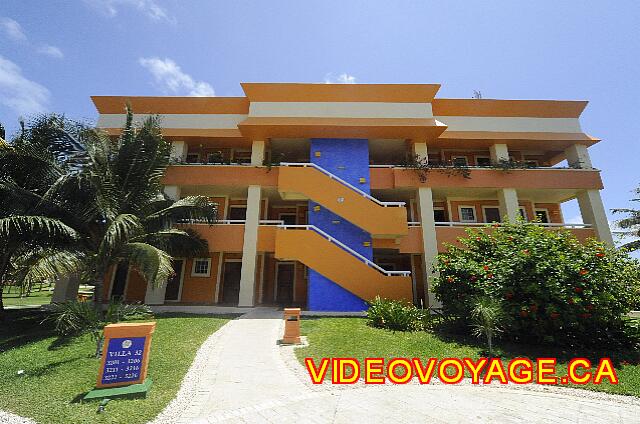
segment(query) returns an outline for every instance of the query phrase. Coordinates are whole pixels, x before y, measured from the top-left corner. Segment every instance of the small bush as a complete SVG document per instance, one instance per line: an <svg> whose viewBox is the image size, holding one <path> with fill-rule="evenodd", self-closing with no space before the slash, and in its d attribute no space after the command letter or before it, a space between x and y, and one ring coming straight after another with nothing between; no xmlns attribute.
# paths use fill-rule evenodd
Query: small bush
<svg viewBox="0 0 640 424"><path fill-rule="evenodd" d="M593 239L581 244L567 231L550 231L532 223L505 224L479 230L467 230L467 237L461 239L462 248L448 246L448 252L439 255L435 268L440 273L434 284L435 294L443 304L443 311L461 321L468 328L475 298L487 297L501 302L505 317L504 335L515 340L581 346L628 344L635 341L629 339L625 317L637 297L640 271L637 261L629 258L625 252L611 248Z"/></svg>
<svg viewBox="0 0 640 424"><path fill-rule="evenodd" d="M87 333L91 334L96 344L96 357L100 356L103 339L103 329L108 324L139 319L144 319L152 317L152 311L147 305L141 304L126 304L119 301L111 301L105 311L98 310L92 302L84 301L69 301L67 302L53 304L50 314L44 321L54 321L56 332L62 336L73 336Z"/></svg>
<svg viewBox="0 0 640 424"><path fill-rule="evenodd" d="M383 328L395 331L413 331L422 330L426 328L428 324L429 316L428 310L420 309L411 304L403 302L376 297L373 301L369 303L369 308L367 312L368 325L378 328Z"/></svg>

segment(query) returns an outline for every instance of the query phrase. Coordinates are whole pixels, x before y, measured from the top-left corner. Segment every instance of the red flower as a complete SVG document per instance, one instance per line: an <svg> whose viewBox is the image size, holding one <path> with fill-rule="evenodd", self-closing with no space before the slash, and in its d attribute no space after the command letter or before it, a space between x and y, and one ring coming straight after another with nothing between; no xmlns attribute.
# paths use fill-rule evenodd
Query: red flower
<svg viewBox="0 0 640 424"><path fill-rule="evenodd" d="M595 256L599 258L601 258L605 256L605 254L601 252L599 254L598 252Z"/></svg>
<svg viewBox="0 0 640 424"><path fill-rule="evenodd" d="M481 237L479 236L477 237L476 238L477 241L481 241Z"/></svg>
<svg viewBox="0 0 640 424"><path fill-rule="evenodd" d="M556 319L560 317L560 314L556 312L554 312L550 314L551 319L555 320Z"/></svg>
<svg viewBox="0 0 640 424"><path fill-rule="evenodd" d="M574 290L575 293L581 293L583 292L583 288L581 287L575 287Z"/></svg>
<svg viewBox="0 0 640 424"><path fill-rule="evenodd" d="M487 271L489 270L489 266L485 265L484 264L483 268L486 272Z"/></svg>
<svg viewBox="0 0 640 424"><path fill-rule="evenodd" d="M581 275L585 275L589 272L585 269L581 269L579 272L580 275L583 276Z"/></svg>
<svg viewBox="0 0 640 424"><path fill-rule="evenodd" d="M513 237L511 236L509 236L508 239L509 241L513 241Z"/></svg>
<svg viewBox="0 0 640 424"><path fill-rule="evenodd" d="M528 255L529 255L529 249L524 249L522 252L523 254Z"/></svg>
<svg viewBox="0 0 640 424"><path fill-rule="evenodd" d="M528 317L528 311L524 310L523 310L520 311L520 315L523 319L524 318Z"/></svg>
<svg viewBox="0 0 640 424"><path fill-rule="evenodd" d="M578 318L579 317L583 319L586 319L591 317L591 314L589 313L580 313L582 314L578 314Z"/></svg>
<svg viewBox="0 0 640 424"><path fill-rule="evenodd" d="M450 276L448 278L447 276L447 281L451 283L454 282L454 278Z"/></svg>
<svg viewBox="0 0 640 424"><path fill-rule="evenodd" d="M487 278L492 279L493 278L493 274L492 273L488 273L490 274L487 274Z"/></svg>

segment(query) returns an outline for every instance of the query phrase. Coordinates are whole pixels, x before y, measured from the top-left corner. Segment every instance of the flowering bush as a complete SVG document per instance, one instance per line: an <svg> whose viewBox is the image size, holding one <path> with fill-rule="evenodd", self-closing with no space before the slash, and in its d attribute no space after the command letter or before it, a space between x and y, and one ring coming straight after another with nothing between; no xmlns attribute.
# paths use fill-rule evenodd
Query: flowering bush
<svg viewBox="0 0 640 424"><path fill-rule="evenodd" d="M630 258L625 252L613 249L598 241L590 240L582 245L569 231L549 231L535 224L519 222L515 224L506 223L483 229L468 229L466 238L460 238L463 247L448 246L447 252L439 255L435 267L440 274L434 283L435 294L443 304L444 312L466 323L471 315L474 299L484 295L502 302L506 318L503 334L512 339L559 344L590 345L614 342L625 343L630 342L625 334L626 315L637 300L640 272L638 261Z"/></svg>

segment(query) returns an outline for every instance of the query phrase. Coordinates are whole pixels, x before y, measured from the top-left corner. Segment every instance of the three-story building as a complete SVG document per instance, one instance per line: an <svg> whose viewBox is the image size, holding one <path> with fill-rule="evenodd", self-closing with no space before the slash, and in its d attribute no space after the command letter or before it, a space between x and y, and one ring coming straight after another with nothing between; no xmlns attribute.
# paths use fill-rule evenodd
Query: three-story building
<svg viewBox="0 0 640 424"><path fill-rule="evenodd" d="M105 295L151 304L252 306L261 304L298 305L311 310L348 311L364 310L366 301L378 296L435 304L429 288L432 261L445 242L455 243L466 227L507 219L537 220L551 231L568 228L580 239L591 237L613 243L599 191L603 188L599 171L592 167L587 148L600 140L583 133L578 119L588 102L582 101L455 99L436 98L438 84L361 84L353 85L258 83L244 83L244 97L137 97L97 96L92 98L100 115L97 125L115 136L125 122L125 104L130 103L138 121L152 114L160 115L163 135L172 142L174 163L164 176L165 193L174 199L189 195L208 195L218 206L218 221L215 225L189 224L208 240L210 253L201 258L178 258L174 261L176 274L164 287L149 288L134 270L116 269L108 279ZM565 225L560 204L577 198L585 224ZM407 167L415 158L421 165L419 170Z"/></svg>

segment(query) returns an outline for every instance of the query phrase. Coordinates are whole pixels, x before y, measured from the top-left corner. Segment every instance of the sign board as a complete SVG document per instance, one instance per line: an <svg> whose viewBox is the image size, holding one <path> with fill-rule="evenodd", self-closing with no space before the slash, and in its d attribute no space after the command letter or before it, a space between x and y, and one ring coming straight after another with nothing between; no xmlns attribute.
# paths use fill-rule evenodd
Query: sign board
<svg viewBox="0 0 640 424"><path fill-rule="evenodd" d="M96 387L102 388L122 386L143 383L146 377L152 335L155 329L156 323L125 323L111 324L105 327L104 332L105 337L101 365L98 375Z"/></svg>

